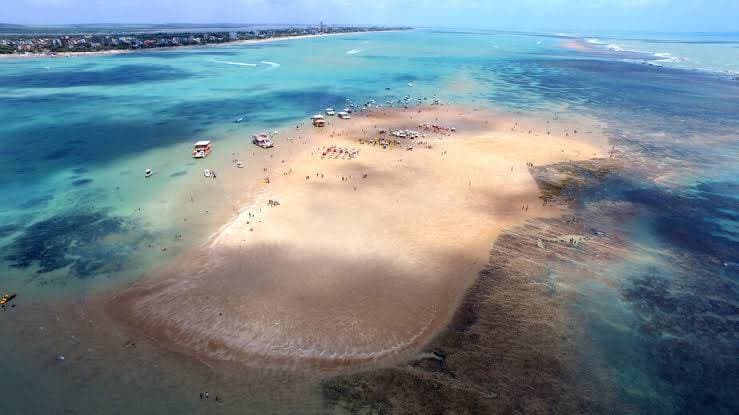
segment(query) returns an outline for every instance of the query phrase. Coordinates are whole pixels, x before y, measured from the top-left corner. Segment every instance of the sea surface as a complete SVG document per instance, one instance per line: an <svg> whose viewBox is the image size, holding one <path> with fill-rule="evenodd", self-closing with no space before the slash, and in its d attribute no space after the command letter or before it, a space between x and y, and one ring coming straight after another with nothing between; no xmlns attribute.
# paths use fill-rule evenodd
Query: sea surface
<svg viewBox="0 0 739 415"><path fill-rule="evenodd" d="M405 32L372 33L259 43L66 58L8 59L0 60L0 166L0 292L18 292L17 306L1 312L0 400L8 413L199 412L195 374L204 370L183 358L131 361L85 341L102 336L95 329L70 331L56 312L60 304L81 303L89 296L122 288L202 242L223 223L212 212L234 208L217 197L219 184L202 178L203 167L233 175L232 157L251 152L251 133L278 130L278 145L297 124L325 108L375 100L379 104L409 96L459 104L558 117L579 114L594 118L606 129L616 156L627 162L622 177L587 193L581 203L626 203L633 208L622 230L635 254L608 266L597 281L581 280L568 307L583 336L578 365L636 413L737 413L739 402L739 142L739 34L544 34L467 31L418 30ZM295 374L261 373L285 387L278 392L259 386L259 372L226 406L233 411L323 411L325 405L308 380L294 381ZM217 143L212 157L196 162L189 156L194 141L208 138ZM573 38L593 47L582 50L565 47ZM153 178L143 178L147 167L156 171Z"/></svg>

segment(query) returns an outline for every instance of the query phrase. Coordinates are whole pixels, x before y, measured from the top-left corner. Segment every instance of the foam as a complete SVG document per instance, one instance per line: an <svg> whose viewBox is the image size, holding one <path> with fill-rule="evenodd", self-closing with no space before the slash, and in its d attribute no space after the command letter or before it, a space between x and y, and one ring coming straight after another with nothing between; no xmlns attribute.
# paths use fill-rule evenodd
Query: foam
<svg viewBox="0 0 739 415"><path fill-rule="evenodd" d="M241 66L255 67L259 65L256 64L246 63L241 62L227 61L225 61L217 60L213 59L212 62L230 65Z"/></svg>
<svg viewBox="0 0 739 415"><path fill-rule="evenodd" d="M271 67L267 69L273 69L278 68L282 65L281 64L273 62L267 61L262 61L259 63L264 64L269 66Z"/></svg>

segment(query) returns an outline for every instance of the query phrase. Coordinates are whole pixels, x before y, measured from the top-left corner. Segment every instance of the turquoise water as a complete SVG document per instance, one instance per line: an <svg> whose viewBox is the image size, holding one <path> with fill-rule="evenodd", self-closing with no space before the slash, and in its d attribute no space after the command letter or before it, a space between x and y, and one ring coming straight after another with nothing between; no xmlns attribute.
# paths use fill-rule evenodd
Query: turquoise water
<svg viewBox="0 0 739 415"><path fill-rule="evenodd" d="M232 152L248 157L251 132L266 130L285 131L321 109L374 99L379 103L411 95L506 110L587 114L606 123L610 141L643 168L592 197L592 201L613 200L635 204L640 211L624 229L645 253L638 262L621 264L605 271L609 284L584 284L572 312L584 318L591 333L582 366L601 368L601 382L618 385L619 399L653 413L731 413L737 411L737 307L739 252L739 132L739 82L726 74L736 62L736 43L710 43L702 36L612 38L640 51L664 52L691 58L657 67L635 63L628 47L610 54L579 52L562 48L563 37L502 33L418 31L356 35L103 56L9 60L0 61L1 164L6 169L0 180L1 289L17 291L22 318L8 312L0 315L3 327L26 341L30 327L54 325L46 302L80 301L85 295L123 286L206 238L221 223L203 212L233 209L237 196L225 185L203 182L202 167L214 168L230 178ZM157 369L126 364L104 376L110 358L79 355L85 369L69 367L60 376L57 364L34 361L41 355L51 360L65 346L68 332L49 334L26 354L12 336L1 351L24 357L1 366L0 397L8 403L9 392L26 398L12 409L43 413L54 406L44 400L30 404L33 396L58 400L86 414L113 401L117 412L137 409L193 412L193 403L179 400L191 384L172 380L151 388L115 380L127 373L166 376L183 371L201 372L182 361ZM202 137L216 140L216 152L203 163L190 159L191 144ZM289 408L320 406L312 394L288 390L279 395ZM231 408L272 408L268 390L257 398L243 398ZM74 395L89 390L99 397L80 407ZM151 180L142 175L147 167L157 172ZM252 156L249 165L263 162ZM219 194L233 198L229 204Z"/></svg>

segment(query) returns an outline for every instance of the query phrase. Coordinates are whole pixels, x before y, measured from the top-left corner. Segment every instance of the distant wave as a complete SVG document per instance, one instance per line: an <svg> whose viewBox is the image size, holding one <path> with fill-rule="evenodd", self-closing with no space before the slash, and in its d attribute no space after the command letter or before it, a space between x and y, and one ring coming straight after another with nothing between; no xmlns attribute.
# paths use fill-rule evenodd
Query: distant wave
<svg viewBox="0 0 739 415"><path fill-rule="evenodd" d="M254 67L258 66L257 64L245 63L242 62L226 61L217 60L213 59L212 62L226 64L230 65L243 66Z"/></svg>
<svg viewBox="0 0 739 415"><path fill-rule="evenodd" d="M357 49L353 49L346 52L347 55L351 55L356 54L361 52L361 50Z"/></svg>
<svg viewBox="0 0 739 415"><path fill-rule="evenodd" d="M600 39L596 38L587 38L586 37L585 42L593 45L604 46L608 49L612 51L618 51L616 52L625 51L624 48L619 45L615 44L607 44L601 41Z"/></svg>
<svg viewBox="0 0 739 415"><path fill-rule="evenodd" d="M684 60L685 59L681 58L674 56L670 53L665 52L661 53L655 52L654 55L657 59L658 62L679 62Z"/></svg>
<svg viewBox="0 0 739 415"><path fill-rule="evenodd" d="M618 52L626 52L650 55L654 58L648 63L653 64L664 63L672 63L684 61L685 59L675 56L668 52L664 52L648 51L636 49L629 49L628 47L613 43L607 44L599 39L597 38L585 38L585 42L599 47L608 49L609 51Z"/></svg>

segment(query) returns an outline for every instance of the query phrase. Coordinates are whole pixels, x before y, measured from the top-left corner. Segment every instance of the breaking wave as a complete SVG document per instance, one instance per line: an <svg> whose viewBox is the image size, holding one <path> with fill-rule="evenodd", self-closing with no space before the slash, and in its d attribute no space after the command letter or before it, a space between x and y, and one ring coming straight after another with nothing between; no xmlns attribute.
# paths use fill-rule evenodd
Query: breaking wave
<svg viewBox="0 0 739 415"><path fill-rule="evenodd" d="M229 61L225 61L217 60L213 59L212 62L230 65L241 66L255 67L259 65L256 64L239 62Z"/></svg>
<svg viewBox="0 0 739 415"><path fill-rule="evenodd" d="M273 62L267 61L262 61L259 63L266 65L268 65L270 68L267 69L275 69L281 66L281 64Z"/></svg>

